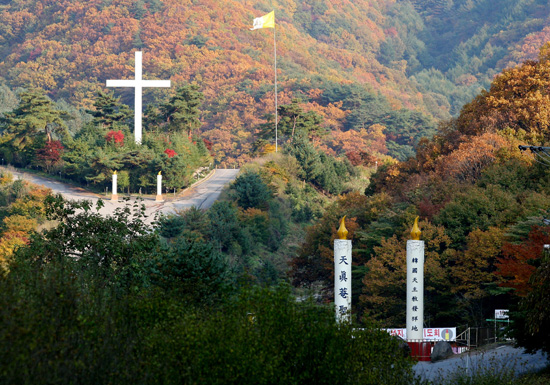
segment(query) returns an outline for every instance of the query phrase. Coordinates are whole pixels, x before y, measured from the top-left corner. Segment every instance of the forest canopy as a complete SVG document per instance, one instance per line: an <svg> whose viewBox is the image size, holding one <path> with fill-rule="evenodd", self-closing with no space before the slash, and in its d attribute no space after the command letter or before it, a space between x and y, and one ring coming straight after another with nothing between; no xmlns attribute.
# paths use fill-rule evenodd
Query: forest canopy
<svg viewBox="0 0 550 385"><path fill-rule="evenodd" d="M249 160L266 114L274 114L273 38L271 29L249 31L252 19L274 9L276 14L279 94L280 104L290 104L295 97L302 99L304 112L313 111L323 118L322 127L336 137L340 145L325 137L319 143L341 156L352 143L351 134L376 127L383 127L389 156L403 160L412 155L420 137L433 135L437 121L453 116L483 88L487 89L495 73L528 59L537 59L538 49L549 35L545 17L549 14L548 3L539 0L501 1L496 11L489 0L419 1L315 1L237 2L225 0L221 2L139 1L71 1L17 0L0 6L0 101L0 109L7 111L15 105L13 94L19 87L42 90L56 102L63 100L77 108L91 109L98 91L105 92L105 80L132 77L134 50L144 51L144 77L151 79L171 79L176 89L186 84L197 84L205 99L200 116L202 137L212 143L215 160L241 164ZM160 90L147 89L144 96L145 104L158 109L167 99ZM133 105L131 90L118 89L115 96L127 105Z"/></svg>

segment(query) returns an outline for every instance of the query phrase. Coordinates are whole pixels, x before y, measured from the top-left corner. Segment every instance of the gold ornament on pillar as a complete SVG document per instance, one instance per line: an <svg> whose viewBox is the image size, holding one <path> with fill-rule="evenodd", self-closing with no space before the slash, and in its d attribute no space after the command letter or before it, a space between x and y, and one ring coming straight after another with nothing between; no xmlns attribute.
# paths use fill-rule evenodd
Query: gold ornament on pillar
<svg viewBox="0 0 550 385"><path fill-rule="evenodd" d="M341 219L340 224L340 226L337 232L338 238L338 239L345 240L347 239L348 231L345 226L345 217L347 216L345 216Z"/></svg>
<svg viewBox="0 0 550 385"><path fill-rule="evenodd" d="M421 231L418 225L419 216L418 215L415 219L413 227L411 231L411 239L414 240L420 240L421 235Z"/></svg>

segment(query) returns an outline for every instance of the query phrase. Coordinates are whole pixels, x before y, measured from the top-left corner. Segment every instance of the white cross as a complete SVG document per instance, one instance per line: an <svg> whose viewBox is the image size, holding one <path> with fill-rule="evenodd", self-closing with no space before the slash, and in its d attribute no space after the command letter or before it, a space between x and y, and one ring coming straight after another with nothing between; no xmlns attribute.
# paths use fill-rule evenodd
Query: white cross
<svg viewBox="0 0 550 385"><path fill-rule="evenodd" d="M106 80L106 87L135 87L135 114L134 123L135 129L134 134L136 143L140 145L142 137L142 87L170 87L171 85L170 80L142 80L142 51L135 51L135 80Z"/></svg>

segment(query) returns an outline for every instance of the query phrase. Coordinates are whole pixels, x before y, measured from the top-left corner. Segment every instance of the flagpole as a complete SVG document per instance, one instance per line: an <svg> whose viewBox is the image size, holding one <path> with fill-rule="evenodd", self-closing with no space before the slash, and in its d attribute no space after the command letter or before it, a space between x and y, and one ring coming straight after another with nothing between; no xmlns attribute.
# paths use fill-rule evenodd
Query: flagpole
<svg viewBox="0 0 550 385"><path fill-rule="evenodd" d="M278 96L277 85L277 61L276 40L276 26L275 24L273 28L274 30L274 61L275 83L275 136L276 154L278 151L278 114L277 107L278 99L277 101Z"/></svg>

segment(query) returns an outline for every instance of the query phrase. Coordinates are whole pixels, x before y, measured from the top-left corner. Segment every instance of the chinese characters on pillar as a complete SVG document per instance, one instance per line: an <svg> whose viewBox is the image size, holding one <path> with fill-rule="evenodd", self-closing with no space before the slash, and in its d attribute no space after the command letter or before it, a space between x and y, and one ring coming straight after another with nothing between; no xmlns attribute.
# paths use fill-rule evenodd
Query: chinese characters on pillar
<svg viewBox="0 0 550 385"><path fill-rule="evenodd" d="M423 306L424 296L424 242L419 240L409 240L407 243L407 318L406 322L407 328L407 338L410 340L422 340L423 336L424 304Z"/></svg>
<svg viewBox="0 0 550 385"><path fill-rule="evenodd" d="M351 240L336 239L334 242L334 266L335 288L335 295L336 319L340 322L345 320L349 322L351 313L351 257Z"/></svg>

